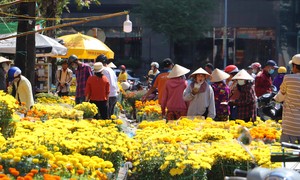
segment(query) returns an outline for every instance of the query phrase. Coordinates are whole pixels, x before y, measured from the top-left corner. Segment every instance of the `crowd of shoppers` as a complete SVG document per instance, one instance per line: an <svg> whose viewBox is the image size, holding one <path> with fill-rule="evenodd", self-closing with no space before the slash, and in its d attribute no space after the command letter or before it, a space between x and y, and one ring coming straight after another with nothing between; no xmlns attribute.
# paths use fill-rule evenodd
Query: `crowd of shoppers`
<svg viewBox="0 0 300 180"><path fill-rule="evenodd" d="M236 65L228 65L224 70L214 69L213 65L209 63L204 66L204 68L199 68L187 76L190 70L178 64L174 65L173 61L169 58L164 59L161 64L162 69L159 71L159 62L151 62L151 69L148 73L147 83L149 83L148 90L142 98L143 102L154 92L158 93L158 101L162 109L162 115L168 120L178 119L182 116L198 116L209 117L217 121L225 121L229 119L242 119L246 121L255 121L257 116L260 116L260 112L257 112L257 98L267 93L273 92L272 85L279 91L278 96L281 95L281 98L276 96L276 100L284 102L283 125L283 138L298 137L298 124L296 120L300 116L299 105L299 93L297 90L300 85L300 80L299 76L300 68L300 54L296 54L290 62L292 66L292 74L287 74L287 70L285 66L278 67L274 60L268 60L263 66L259 63L255 62L240 71ZM96 104L100 113L95 117L98 119L108 119L114 114L114 110L119 94L118 82L127 82L126 66L121 64L119 78L112 69L117 66L108 66L109 62L105 56L101 55L96 58L93 67L80 61L76 55L71 55L67 60L62 60L62 67L56 71L57 91L59 96L64 96L69 94L70 84L74 73L76 77L76 103L78 104L84 101L88 101ZM17 67L10 67L11 61L0 56L1 90L7 91L7 81L13 85L13 94L19 102L24 102L29 110L34 102L31 84L27 78L21 75L21 70Z"/></svg>

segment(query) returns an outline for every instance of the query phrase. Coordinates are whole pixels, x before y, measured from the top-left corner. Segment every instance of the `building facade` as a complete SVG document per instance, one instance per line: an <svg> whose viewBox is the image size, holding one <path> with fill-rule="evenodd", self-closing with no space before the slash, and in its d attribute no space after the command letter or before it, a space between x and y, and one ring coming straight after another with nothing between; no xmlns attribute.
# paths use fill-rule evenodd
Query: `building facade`
<svg viewBox="0 0 300 180"><path fill-rule="evenodd" d="M78 25L71 27L76 31L95 36L103 40L115 53L115 62L127 61L134 64L132 67L137 69L137 73L142 74L145 68L149 68L150 61L161 61L167 57L173 58L175 62L179 63L193 69L209 62L220 68L224 68L224 50L223 46L224 42L224 15L227 9L227 37L226 36L227 47L227 64L235 64L242 68L251 64L252 62L257 61L263 64L269 59L273 59L281 65L286 65L289 60L300 48L300 37L299 14L300 2L296 0L227 0L227 8L225 9L225 0L216 0L216 9L208 16L211 20L211 30L206 34L206 38L199 40L193 47L187 44L181 43L172 45L168 39L164 35L154 32L148 27L142 21L136 14L130 12L130 19L133 24L133 32L126 34L122 31L122 26L126 16L122 16ZM118 12L126 10L133 11L138 6L139 0L101 0L101 6L97 6L93 5L88 9L77 10L74 4L70 4L69 8L70 12L65 12L62 17L81 17L96 16Z"/></svg>

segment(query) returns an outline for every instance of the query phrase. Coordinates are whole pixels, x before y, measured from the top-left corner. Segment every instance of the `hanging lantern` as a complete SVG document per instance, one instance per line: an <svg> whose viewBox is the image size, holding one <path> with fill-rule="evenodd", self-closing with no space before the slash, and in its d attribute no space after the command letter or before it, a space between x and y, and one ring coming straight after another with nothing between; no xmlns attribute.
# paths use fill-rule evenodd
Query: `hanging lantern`
<svg viewBox="0 0 300 180"><path fill-rule="evenodd" d="M129 18L129 15L126 16L126 21L124 21L123 26L123 31L126 33L128 33L132 32L132 23Z"/></svg>

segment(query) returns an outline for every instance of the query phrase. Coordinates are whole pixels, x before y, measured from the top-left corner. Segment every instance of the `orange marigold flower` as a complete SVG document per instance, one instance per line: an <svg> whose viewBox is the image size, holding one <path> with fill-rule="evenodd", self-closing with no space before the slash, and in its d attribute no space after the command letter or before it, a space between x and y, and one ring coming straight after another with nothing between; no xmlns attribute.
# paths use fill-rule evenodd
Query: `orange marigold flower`
<svg viewBox="0 0 300 180"><path fill-rule="evenodd" d="M25 180L25 178L20 176L19 176L18 175L17 180Z"/></svg>
<svg viewBox="0 0 300 180"><path fill-rule="evenodd" d="M31 176L27 176L27 174L24 178L24 180L33 180L33 177Z"/></svg>
<svg viewBox="0 0 300 180"><path fill-rule="evenodd" d="M40 172L45 173L49 172L47 171L49 170L45 168L41 168L40 171Z"/></svg>
<svg viewBox="0 0 300 180"><path fill-rule="evenodd" d="M32 178L35 174L31 172L29 173L27 173L26 176L31 176Z"/></svg>
<svg viewBox="0 0 300 180"><path fill-rule="evenodd" d="M14 168L9 168L9 172L11 173L12 172L17 170Z"/></svg>
<svg viewBox="0 0 300 180"><path fill-rule="evenodd" d="M0 171L4 170L3 169L3 166L1 164L0 166Z"/></svg>
<svg viewBox="0 0 300 180"><path fill-rule="evenodd" d="M79 170L81 169L77 170L77 173L80 175L84 173L84 170Z"/></svg>
<svg viewBox="0 0 300 180"><path fill-rule="evenodd" d="M73 166L69 165L68 164L67 168L69 171L73 170Z"/></svg>
<svg viewBox="0 0 300 180"><path fill-rule="evenodd" d="M30 172L34 174L37 174L38 173L38 169L32 169Z"/></svg>
<svg viewBox="0 0 300 180"><path fill-rule="evenodd" d="M13 171L10 173L14 176L18 176L20 174L19 171L15 170L17 171Z"/></svg>

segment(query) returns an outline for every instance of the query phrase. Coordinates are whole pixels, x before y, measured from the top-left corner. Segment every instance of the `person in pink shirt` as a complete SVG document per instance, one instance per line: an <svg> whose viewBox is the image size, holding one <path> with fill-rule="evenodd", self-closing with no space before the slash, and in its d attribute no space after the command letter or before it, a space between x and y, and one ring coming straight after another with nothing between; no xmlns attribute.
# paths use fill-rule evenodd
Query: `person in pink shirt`
<svg viewBox="0 0 300 180"><path fill-rule="evenodd" d="M187 86L187 82L185 76L183 75L188 74L190 70L177 64L173 67L173 69L172 70L167 77L168 77L165 88L164 93L162 97L161 107L163 116L166 116L166 120L176 120L180 118L182 116L186 116L187 114L188 107L188 103L183 100L183 96L182 96L184 91Z"/></svg>

